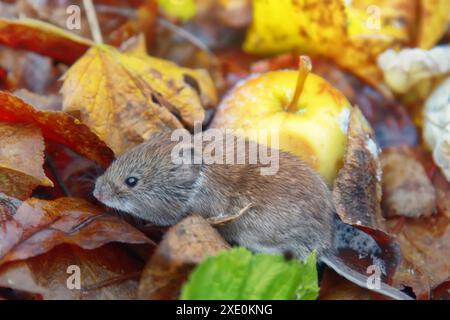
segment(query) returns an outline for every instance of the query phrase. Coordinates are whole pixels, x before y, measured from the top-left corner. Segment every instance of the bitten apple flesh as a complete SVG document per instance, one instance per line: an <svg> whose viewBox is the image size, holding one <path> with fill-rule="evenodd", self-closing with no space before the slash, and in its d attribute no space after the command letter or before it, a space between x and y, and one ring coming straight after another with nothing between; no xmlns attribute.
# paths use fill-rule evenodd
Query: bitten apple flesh
<svg viewBox="0 0 450 320"><path fill-rule="evenodd" d="M291 101L294 97L298 75L298 71L275 71L252 77L239 83L223 100L213 121L212 127L226 129L242 129L243 134L246 138L263 143L267 140L270 144L271 136L275 134L279 136L279 148L299 156L321 175L329 184L333 182L342 163L347 139L348 122L352 106L343 94L322 78L314 74L309 74L304 83L301 94L292 107Z"/></svg>

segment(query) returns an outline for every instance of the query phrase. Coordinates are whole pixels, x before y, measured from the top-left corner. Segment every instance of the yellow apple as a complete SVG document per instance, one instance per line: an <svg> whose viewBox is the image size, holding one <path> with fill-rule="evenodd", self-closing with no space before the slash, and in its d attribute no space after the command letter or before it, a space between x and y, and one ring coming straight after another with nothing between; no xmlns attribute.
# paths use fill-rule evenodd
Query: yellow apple
<svg viewBox="0 0 450 320"><path fill-rule="evenodd" d="M263 142L272 140L271 135L278 134L279 148L299 156L321 175L330 186L342 165L347 139L348 122L352 107L344 95L322 78L309 72L311 68L311 63L308 57L301 56L299 72L291 70L274 71L252 77L240 83L224 98L212 123L212 128L231 129L242 129L242 133L247 139Z"/></svg>

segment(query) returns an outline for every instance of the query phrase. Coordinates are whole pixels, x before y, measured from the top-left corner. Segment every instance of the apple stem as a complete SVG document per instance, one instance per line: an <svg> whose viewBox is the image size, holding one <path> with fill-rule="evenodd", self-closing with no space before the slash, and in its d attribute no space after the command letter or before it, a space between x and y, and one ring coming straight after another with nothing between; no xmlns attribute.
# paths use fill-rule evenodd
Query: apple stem
<svg viewBox="0 0 450 320"><path fill-rule="evenodd" d="M306 79L312 68L312 64L310 58L307 56L300 56L299 61L299 65L297 82L296 87L293 98L286 108L286 111L291 112L296 112L298 109L298 101L301 95Z"/></svg>

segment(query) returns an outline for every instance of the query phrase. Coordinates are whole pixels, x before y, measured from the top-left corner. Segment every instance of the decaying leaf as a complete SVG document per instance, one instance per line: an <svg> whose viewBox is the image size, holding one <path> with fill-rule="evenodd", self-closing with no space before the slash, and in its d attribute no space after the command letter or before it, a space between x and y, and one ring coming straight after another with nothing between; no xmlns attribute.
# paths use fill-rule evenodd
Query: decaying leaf
<svg viewBox="0 0 450 320"><path fill-rule="evenodd" d="M108 42L110 45L119 46L131 37L138 34L144 33L146 41L148 46L151 46L155 36L156 28L158 6L156 0L145 0L137 9L136 13L137 17L128 21L110 34L108 38Z"/></svg>
<svg viewBox="0 0 450 320"><path fill-rule="evenodd" d="M1 216L0 225L0 264L12 261L22 260L48 252L58 245L66 243L80 246L85 249L94 249L110 242L136 243L147 244L152 243L146 236L118 217L104 213L102 209L91 204L85 200L73 198L65 198L49 201L31 198L21 204L16 211L9 209L18 205L9 198L3 197L0 206L7 208Z"/></svg>
<svg viewBox="0 0 450 320"><path fill-rule="evenodd" d="M393 216L397 215L415 218L423 216L428 216L432 214L436 204L436 196L434 188L421 163L414 159L414 157L406 151L397 150L385 150L381 156L381 162L383 174L382 182L383 192L382 205L386 216Z"/></svg>
<svg viewBox="0 0 450 320"><path fill-rule="evenodd" d="M402 282L411 287L419 298L427 298L431 290L446 281L450 281L450 258L448 254L450 251L450 219L442 214L434 217L415 219L407 219L401 218L389 219L388 224L391 233L396 235L396 239L400 245L403 259L406 261L409 267L405 268L407 272L405 276L405 271L394 277L394 283ZM427 286L428 290L423 289Z"/></svg>
<svg viewBox="0 0 450 320"><path fill-rule="evenodd" d="M138 260L123 248L115 244L108 244L94 250L86 250L73 245L61 245L44 254L25 260L5 264L0 267L0 287L8 288L35 295L39 298L47 300L78 300L82 299L87 300L100 299L104 300L121 299L136 299L138 279L142 266L142 262ZM80 283L76 283L76 275L79 270ZM80 289L75 285L80 284Z"/></svg>
<svg viewBox="0 0 450 320"><path fill-rule="evenodd" d="M354 284L338 275L336 272L331 269L327 268L323 274L320 286L319 300L373 300L385 299L387 298L370 290L361 287Z"/></svg>
<svg viewBox="0 0 450 320"><path fill-rule="evenodd" d="M382 192L381 187L381 167L378 147L373 139L371 129L357 107L354 107L350 116L347 145L343 166L340 170L334 184L333 197L337 213L343 222L357 228L370 235L376 241L376 245L369 247L370 251L365 253L360 250L371 243L363 240L360 247L353 248L354 244L358 243L356 237L351 239L350 243L354 243L348 248L343 248L340 253L354 270L360 270L363 274L366 270L364 266L368 261L370 265L382 263L386 282L389 283L400 261L400 254L398 245L387 232L380 205ZM346 249L353 249L353 253ZM355 258L354 252L358 253Z"/></svg>
<svg viewBox="0 0 450 320"><path fill-rule="evenodd" d="M418 16L419 23L417 27L417 32L415 42L415 46L420 48L429 49L433 47L445 33L448 27L449 23L450 2L447 0L418 0L419 4L419 18Z"/></svg>
<svg viewBox="0 0 450 320"><path fill-rule="evenodd" d="M52 59L35 53L17 50L1 46L0 49L0 66L5 69L4 89L10 91L16 90L19 88L27 89L35 93L44 94L52 91L52 87L61 75L63 67L54 63Z"/></svg>
<svg viewBox="0 0 450 320"><path fill-rule="evenodd" d="M450 281L447 281L433 290L432 297L433 300L450 300Z"/></svg>
<svg viewBox="0 0 450 320"><path fill-rule="evenodd" d="M421 81L446 75L450 73L450 63L448 58L450 55L450 46L444 46L440 47L436 47L430 50L425 50L416 48L412 49L403 49L397 52L391 49L387 50L379 55L377 59L378 65L383 72L384 80L394 92L404 94L416 85L421 85Z"/></svg>
<svg viewBox="0 0 450 320"><path fill-rule="evenodd" d="M139 293L138 295L140 299L178 299L180 294L181 287L183 283L187 278L192 269L205 258L213 255L222 250L226 250L230 247L222 238L214 228L210 226L208 222L199 216L191 216L186 218L170 229L165 235L156 251L145 267L143 271L139 286Z"/></svg>
<svg viewBox="0 0 450 320"><path fill-rule="evenodd" d="M376 65L376 56L388 48L409 42L409 29L415 7L409 0L381 1L375 2L362 0L347 2L335 0L325 2L317 0L309 1L273 0L260 1L253 0L253 21L248 31L244 47L247 52L262 54L272 54L296 50L307 54L324 56L331 59L344 69L350 70L370 84L388 94L380 82L382 76ZM401 19L401 24L395 23Z"/></svg>
<svg viewBox="0 0 450 320"><path fill-rule="evenodd" d="M103 166L107 167L114 157L113 152L85 125L75 118L64 112L44 111L40 111L35 109L30 105L24 102L20 99L9 93L0 91L0 121L14 123L33 124L40 128L45 139L49 139L65 145L80 154L88 158L96 161Z"/></svg>
<svg viewBox="0 0 450 320"><path fill-rule="evenodd" d="M64 84L62 88L64 110L69 112L80 113L81 120L85 123L95 132L119 155L132 146L140 143L156 131L184 127L193 128L195 122L203 123L207 118L205 109L215 106L217 97L215 89L211 79L206 73L200 70L193 70L179 67L171 62L147 56L121 53L112 47L104 45L92 47L75 65L70 68L64 78Z"/></svg>
<svg viewBox="0 0 450 320"><path fill-rule="evenodd" d="M55 60L70 64L74 62L87 51L92 44L90 40L81 37L50 24L38 20L30 19L10 20L12 19L0 19L0 43L10 47L29 50L38 53L54 58Z"/></svg>
<svg viewBox="0 0 450 320"><path fill-rule="evenodd" d="M437 209L443 214L450 219L450 181L446 180L445 176L441 172L437 172L433 177L433 183L436 193L437 205Z"/></svg>
<svg viewBox="0 0 450 320"><path fill-rule="evenodd" d="M378 156L378 148L372 137L371 129L357 107L354 107L351 113L350 118L348 134L348 139L343 166L339 172L334 184L333 195L336 210L341 219L346 223L360 227L366 227L375 230L385 231L384 220L382 216L380 204L381 198L381 168Z"/></svg>
<svg viewBox="0 0 450 320"><path fill-rule="evenodd" d="M424 114L424 120L423 137L428 146L432 151L434 160L446 177L449 182L450 180L450 78L447 78L439 87L435 89L425 103Z"/></svg>
<svg viewBox="0 0 450 320"><path fill-rule="evenodd" d="M49 94L43 95L32 92L26 89L19 89L12 92L15 96L21 99L25 102L40 110L47 110L60 111L62 108L62 99L60 95L56 94Z"/></svg>
<svg viewBox="0 0 450 320"><path fill-rule="evenodd" d="M44 149L45 147L43 138L39 128L34 125L10 124L4 122L0 122L0 192L23 200L28 198L31 194L34 188L39 185L48 186L53 186L52 181L47 178L43 170L44 158Z"/></svg>

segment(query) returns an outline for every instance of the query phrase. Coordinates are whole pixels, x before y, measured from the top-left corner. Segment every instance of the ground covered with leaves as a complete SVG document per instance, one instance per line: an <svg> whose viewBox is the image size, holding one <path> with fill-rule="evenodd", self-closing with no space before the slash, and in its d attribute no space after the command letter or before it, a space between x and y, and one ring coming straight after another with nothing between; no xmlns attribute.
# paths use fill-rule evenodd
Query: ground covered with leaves
<svg viewBox="0 0 450 320"><path fill-rule="evenodd" d="M161 228L118 213L98 202L92 195L95 180L114 158L149 138L154 132L184 128L192 130L196 122L215 126L230 122L229 111L217 107L241 80L274 70L297 69L299 54L311 56L314 72L340 91L356 109L350 116L344 153L330 182L337 213L343 222L339 232L338 250L347 263L364 274L373 261L381 261L383 281L420 299L449 299L450 282L450 98L449 0L295 1L277 0L132 0L97 0L91 9L79 1L0 0L0 299L382 299L380 295L356 286L325 267L317 271L314 253L304 262L273 255L253 254L243 248L232 249L209 222L197 216L190 216L171 228ZM237 112L250 126L257 105ZM338 97L334 89L321 88L316 94ZM379 146L375 152L366 145L372 140ZM94 13L100 27L90 18Z"/></svg>

